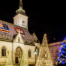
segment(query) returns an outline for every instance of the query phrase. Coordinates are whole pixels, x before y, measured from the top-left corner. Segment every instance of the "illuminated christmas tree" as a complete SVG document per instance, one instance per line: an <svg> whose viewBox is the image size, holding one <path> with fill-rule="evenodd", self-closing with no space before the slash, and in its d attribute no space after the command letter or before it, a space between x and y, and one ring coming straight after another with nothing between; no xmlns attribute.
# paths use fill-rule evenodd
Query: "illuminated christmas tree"
<svg viewBox="0 0 66 66"><path fill-rule="evenodd" d="M60 49L58 60L58 64L60 64L65 65L66 63L66 36L64 40L62 43L62 45Z"/></svg>
<svg viewBox="0 0 66 66"><path fill-rule="evenodd" d="M9 51L8 58L7 59L6 66L13 66L12 60L11 51Z"/></svg>
<svg viewBox="0 0 66 66"><path fill-rule="evenodd" d="M26 49L23 49L23 51L21 61L20 66L28 66L28 61L26 51Z"/></svg>
<svg viewBox="0 0 66 66"><path fill-rule="evenodd" d="M39 54L37 61L36 66L53 66L52 63L49 50L48 45L46 34L44 34L44 36L42 44L40 47Z"/></svg>

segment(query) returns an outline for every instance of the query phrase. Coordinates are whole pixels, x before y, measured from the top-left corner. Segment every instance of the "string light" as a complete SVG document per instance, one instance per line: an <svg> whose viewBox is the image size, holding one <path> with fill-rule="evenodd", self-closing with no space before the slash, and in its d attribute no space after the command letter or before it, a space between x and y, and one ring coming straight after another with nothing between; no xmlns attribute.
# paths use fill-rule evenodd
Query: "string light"
<svg viewBox="0 0 66 66"><path fill-rule="evenodd" d="M62 45L64 45L64 42L62 42Z"/></svg>
<svg viewBox="0 0 66 66"><path fill-rule="evenodd" d="M63 38L66 40L66 37Z"/></svg>
<svg viewBox="0 0 66 66"><path fill-rule="evenodd" d="M65 60L64 61L63 59L62 64L65 64Z"/></svg>
<svg viewBox="0 0 66 66"><path fill-rule="evenodd" d="M63 43L62 41L62 45L60 49L59 56L58 60L59 64L65 64L66 62L66 46L65 41L66 43L66 38L65 36Z"/></svg>
<svg viewBox="0 0 66 66"><path fill-rule="evenodd" d="M58 60L59 61L61 61L60 57Z"/></svg>

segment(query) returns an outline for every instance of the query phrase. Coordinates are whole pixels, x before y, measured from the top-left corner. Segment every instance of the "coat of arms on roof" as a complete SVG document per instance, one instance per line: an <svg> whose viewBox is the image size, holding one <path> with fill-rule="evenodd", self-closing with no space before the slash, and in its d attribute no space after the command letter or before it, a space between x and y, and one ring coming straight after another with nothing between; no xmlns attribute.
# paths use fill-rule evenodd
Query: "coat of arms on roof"
<svg viewBox="0 0 66 66"><path fill-rule="evenodd" d="M0 31L4 32L5 34L9 33L9 29L7 24L1 23L0 24Z"/></svg>
<svg viewBox="0 0 66 66"><path fill-rule="evenodd" d="M21 34L25 35L24 31L20 28L14 27L17 33L18 32L20 31Z"/></svg>

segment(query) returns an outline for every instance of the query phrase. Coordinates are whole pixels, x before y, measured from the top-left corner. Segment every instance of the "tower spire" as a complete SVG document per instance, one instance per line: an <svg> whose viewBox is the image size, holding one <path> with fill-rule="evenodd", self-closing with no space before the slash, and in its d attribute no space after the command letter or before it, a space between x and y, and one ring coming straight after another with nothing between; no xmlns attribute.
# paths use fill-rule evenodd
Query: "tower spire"
<svg viewBox="0 0 66 66"><path fill-rule="evenodd" d="M20 0L19 6L19 10L21 7L23 10L23 2L24 1Z"/></svg>
<svg viewBox="0 0 66 66"><path fill-rule="evenodd" d="M21 0L19 0L19 9L15 11L17 12L15 13L20 14L18 13L25 15L26 15L25 10L23 8L23 1Z"/></svg>

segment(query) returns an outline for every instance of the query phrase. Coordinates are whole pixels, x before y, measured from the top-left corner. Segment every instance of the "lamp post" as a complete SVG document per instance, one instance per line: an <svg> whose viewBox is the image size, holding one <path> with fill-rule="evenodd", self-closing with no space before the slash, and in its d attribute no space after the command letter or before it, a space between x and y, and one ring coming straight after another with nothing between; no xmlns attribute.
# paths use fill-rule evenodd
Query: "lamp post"
<svg viewBox="0 0 66 66"><path fill-rule="evenodd" d="M34 55L35 53L35 65L36 63L36 56L37 52L35 47Z"/></svg>

